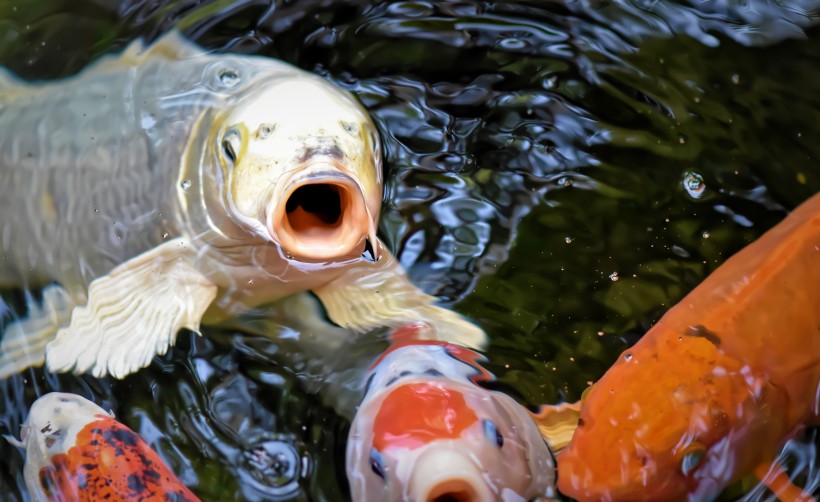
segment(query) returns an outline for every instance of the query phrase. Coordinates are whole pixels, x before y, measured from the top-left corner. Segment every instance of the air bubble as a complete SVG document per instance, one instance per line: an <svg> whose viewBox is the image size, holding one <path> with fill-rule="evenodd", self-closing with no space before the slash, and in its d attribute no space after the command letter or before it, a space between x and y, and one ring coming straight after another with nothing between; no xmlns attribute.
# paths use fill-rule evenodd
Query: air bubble
<svg viewBox="0 0 820 502"><path fill-rule="evenodd" d="M618 272L616 271L609 275L609 279L614 282L617 282L619 279Z"/></svg>
<svg viewBox="0 0 820 502"><path fill-rule="evenodd" d="M282 437L263 440L246 448L241 453L241 463L240 478L246 482L243 491L257 496L263 494L268 498L272 496L276 499L292 498L299 491L299 480L302 474L302 462L299 453L288 438Z"/></svg>
<svg viewBox="0 0 820 502"><path fill-rule="evenodd" d="M190 188L192 184L192 183L190 180L186 179L187 180L183 180L180 184L180 186L184 191L188 191Z"/></svg>
<svg viewBox="0 0 820 502"><path fill-rule="evenodd" d="M705 190L705 184L702 176L694 171L687 171L683 173L682 181L683 187L692 198L698 199L702 197Z"/></svg>
<svg viewBox="0 0 820 502"><path fill-rule="evenodd" d="M224 86L228 87L232 87L239 83L240 80L239 75L236 71L228 69L224 69L219 72L218 77L220 81Z"/></svg>

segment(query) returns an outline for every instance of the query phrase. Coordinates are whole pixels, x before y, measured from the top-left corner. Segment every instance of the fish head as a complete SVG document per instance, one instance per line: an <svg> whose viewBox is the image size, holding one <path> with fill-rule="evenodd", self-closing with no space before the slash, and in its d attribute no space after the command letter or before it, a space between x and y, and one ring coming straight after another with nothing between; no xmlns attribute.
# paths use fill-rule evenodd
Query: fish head
<svg viewBox="0 0 820 502"><path fill-rule="evenodd" d="M548 495L553 489L553 467L551 454L526 410L506 395L490 391L471 383L464 383L440 377L419 375L390 385L373 396L360 408L352 424L347 453L347 469L354 500L478 501L505 500L521 500Z"/></svg>
<svg viewBox="0 0 820 502"><path fill-rule="evenodd" d="M21 440L27 452L27 462L39 462L48 463L55 454L65 452L73 445L77 434L85 425L101 416L108 417L113 416L87 399L75 394L52 392L41 397L32 404L28 416L21 429Z"/></svg>
<svg viewBox="0 0 820 502"><path fill-rule="evenodd" d="M81 430L90 423L101 418L110 418L112 415L90 401L75 394L52 392L41 397L32 404L28 416L21 429L21 442L26 451L26 461L24 469L24 477L30 490L42 490L40 479L41 470L50 466L55 456L65 453L74 446Z"/></svg>
<svg viewBox="0 0 820 502"><path fill-rule="evenodd" d="M748 366L724 353L713 343L702 338L667 337L651 350L627 350L602 378L583 394L578 426L567 448L558 453L559 490L566 495L583 500L680 500L690 496L697 500L713 498L728 484L763 461L765 446L774 435L766 430L767 424L778 430L772 407L776 395L768 385L766 379L753 374Z"/></svg>
<svg viewBox="0 0 820 502"><path fill-rule="evenodd" d="M294 72L286 78L269 79L248 90L217 122L212 142L223 179L223 196L233 216L256 234L279 245L287 256L307 261L327 261L359 256L369 247L374 259L378 259L376 231L382 196L381 147L375 126L364 108L349 93L318 77Z"/></svg>

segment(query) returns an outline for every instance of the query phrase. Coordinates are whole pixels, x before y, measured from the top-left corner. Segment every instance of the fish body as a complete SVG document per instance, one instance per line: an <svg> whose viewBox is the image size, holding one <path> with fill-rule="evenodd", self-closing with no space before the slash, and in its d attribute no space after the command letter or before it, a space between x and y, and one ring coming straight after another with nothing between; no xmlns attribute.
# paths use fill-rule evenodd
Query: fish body
<svg viewBox="0 0 820 502"><path fill-rule="evenodd" d="M36 501L129 501L133 500L156 501L195 501L199 500L173 473L156 453L137 434L117 421L100 407L78 395L62 393L50 393L38 399L32 406L28 417L22 428L20 445L26 450L25 481L31 497Z"/></svg>
<svg viewBox="0 0 820 502"><path fill-rule="evenodd" d="M433 299L417 290L375 236L382 196L381 154L378 134L365 109L347 92L325 80L280 61L257 56L207 54L174 32L147 47L135 41L120 55L106 57L72 77L56 82L26 84L0 73L0 187L0 286L33 288L56 283L61 291L46 295L40 318L7 331L0 347L0 377L45 360L50 369L122 376L147 365L155 353L164 353L181 327L197 331L201 322L215 323L297 292L312 290L322 299L331 318L357 331L392 323L407 310L430 305ZM386 301L369 286L408 291L407 302ZM348 315L354 299L369 315L355 318ZM465 325L456 315L433 309L435 314Z"/></svg>
<svg viewBox="0 0 820 502"><path fill-rule="evenodd" d="M413 325L399 329L405 333L404 340L396 343L378 359L371 370L366 394L354 418L349 435L346 464L353 500L369 501L422 501L445 500L474 501L546 499L554 497L554 467L551 453L528 412L507 395L478 386L478 381L491 379L491 375L478 364L480 356L471 350L443 342L422 340L405 336L418 328Z"/></svg>
<svg viewBox="0 0 820 502"><path fill-rule="evenodd" d="M725 262L673 308L634 346L626 351L582 399L578 427L567 448L558 454L559 491L578 500L712 500L729 484L753 472L777 492L784 481L774 460L786 441L808 426L819 425L820 403L820 195L816 195L793 211L786 219Z"/></svg>

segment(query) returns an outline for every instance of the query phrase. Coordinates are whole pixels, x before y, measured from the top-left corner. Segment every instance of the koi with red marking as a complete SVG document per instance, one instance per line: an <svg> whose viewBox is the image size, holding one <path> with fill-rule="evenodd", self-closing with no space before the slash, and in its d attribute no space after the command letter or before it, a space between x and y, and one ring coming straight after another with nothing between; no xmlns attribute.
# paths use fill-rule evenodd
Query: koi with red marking
<svg viewBox="0 0 820 502"><path fill-rule="evenodd" d="M93 403L78 395L62 393L49 393L35 401L21 430L21 441L14 443L26 450L25 481L32 498L37 501L122 501L191 502L199 500L172 472L155 452L134 432L114 419L112 415Z"/></svg>
<svg viewBox="0 0 820 502"><path fill-rule="evenodd" d="M555 496L553 459L529 412L507 395L481 387L478 383L493 378L479 363L484 357L469 349L439 341L419 339L419 332L425 325L414 324L397 329L393 336L395 342L371 367L366 394L352 423L347 450L347 471L354 501L419 501L452 500L471 502L499 500L509 501L551 498Z"/></svg>

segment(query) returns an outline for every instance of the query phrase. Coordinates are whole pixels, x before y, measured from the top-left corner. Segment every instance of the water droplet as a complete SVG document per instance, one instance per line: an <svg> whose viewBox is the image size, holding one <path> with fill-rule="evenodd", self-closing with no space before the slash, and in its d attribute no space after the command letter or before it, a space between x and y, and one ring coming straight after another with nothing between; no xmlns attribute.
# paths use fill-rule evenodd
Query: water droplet
<svg viewBox="0 0 820 502"><path fill-rule="evenodd" d="M705 230L702 234L702 236L705 240L706 239L710 238L710 232L706 231Z"/></svg>
<svg viewBox="0 0 820 502"><path fill-rule="evenodd" d="M568 177L561 177L557 182L558 185L561 186L571 187L573 183L572 184L572 179Z"/></svg>
<svg viewBox="0 0 820 502"><path fill-rule="evenodd" d="M632 357L633 357L631 353L628 353L624 354L624 359L628 361L632 359Z"/></svg>
<svg viewBox="0 0 820 502"><path fill-rule="evenodd" d="M183 180L180 185L181 187L184 191L188 191L190 188L192 184L192 183L190 180L186 179L187 180Z"/></svg>
<svg viewBox="0 0 820 502"><path fill-rule="evenodd" d="M597 332L597 335L602 337L603 335L604 337L605 332L601 330Z"/></svg>
<svg viewBox="0 0 820 502"><path fill-rule="evenodd" d="M736 85L740 83L740 75L738 74L733 74L731 78L732 82Z"/></svg>
<svg viewBox="0 0 820 502"><path fill-rule="evenodd" d="M617 282L619 279L618 272L616 271L609 275L609 279L613 281L613 282Z"/></svg>
<svg viewBox="0 0 820 502"><path fill-rule="evenodd" d="M682 181L683 187L692 198L697 199L701 198L705 189L705 184L701 175L692 171L687 171L683 173Z"/></svg>
<svg viewBox="0 0 820 502"><path fill-rule="evenodd" d="M252 285L250 286L254 285L254 281L255 280L252 279L248 280L248 285Z"/></svg>
<svg viewBox="0 0 820 502"><path fill-rule="evenodd" d="M240 78L238 73L231 69L224 69L220 71L218 76L220 81L224 86L228 87L232 87L239 83Z"/></svg>
<svg viewBox="0 0 820 502"><path fill-rule="evenodd" d="M573 237L568 236L566 237L565 238L565 242L568 244L572 243L574 239Z"/></svg>

